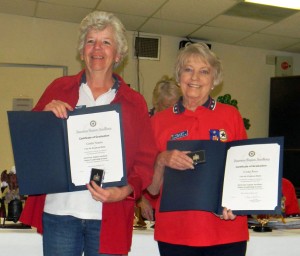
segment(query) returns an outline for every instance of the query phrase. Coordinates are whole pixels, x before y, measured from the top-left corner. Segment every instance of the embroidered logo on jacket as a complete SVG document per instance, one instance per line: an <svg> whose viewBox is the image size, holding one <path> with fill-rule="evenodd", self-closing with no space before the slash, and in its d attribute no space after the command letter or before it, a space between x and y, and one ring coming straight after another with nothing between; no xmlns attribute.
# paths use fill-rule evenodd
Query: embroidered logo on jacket
<svg viewBox="0 0 300 256"><path fill-rule="evenodd" d="M223 142L227 141L227 135L224 129L220 129L219 131L220 135L220 140Z"/></svg>
<svg viewBox="0 0 300 256"><path fill-rule="evenodd" d="M171 135L171 140L175 140L188 136L188 131L184 131L180 132L176 134Z"/></svg>

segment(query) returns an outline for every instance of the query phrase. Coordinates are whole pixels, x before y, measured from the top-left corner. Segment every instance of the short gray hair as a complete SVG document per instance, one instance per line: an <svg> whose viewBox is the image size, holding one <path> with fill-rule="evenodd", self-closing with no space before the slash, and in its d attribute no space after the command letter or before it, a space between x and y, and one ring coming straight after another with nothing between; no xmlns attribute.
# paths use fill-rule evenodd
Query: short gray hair
<svg viewBox="0 0 300 256"><path fill-rule="evenodd" d="M207 63L213 68L214 82L214 86L216 86L223 82L223 71L222 64L220 60L216 55L215 53L211 51L207 45L207 44L200 42L198 43L194 43L190 44L183 48L181 48L177 56L177 58L175 64L175 73L174 75L177 82L179 83L179 80L182 70L189 58L194 57L199 58L203 61Z"/></svg>
<svg viewBox="0 0 300 256"><path fill-rule="evenodd" d="M117 51L120 56L120 60L118 64L123 61L123 59L127 56L128 52L128 43L126 37L126 29L122 23L114 14L106 12L98 11L94 11L86 16L80 23L79 31L78 48L79 53L82 54L83 49L85 40L87 33L91 30L97 30L102 31L108 26L112 27L115 34L115 38L117 46Z"/></svg>

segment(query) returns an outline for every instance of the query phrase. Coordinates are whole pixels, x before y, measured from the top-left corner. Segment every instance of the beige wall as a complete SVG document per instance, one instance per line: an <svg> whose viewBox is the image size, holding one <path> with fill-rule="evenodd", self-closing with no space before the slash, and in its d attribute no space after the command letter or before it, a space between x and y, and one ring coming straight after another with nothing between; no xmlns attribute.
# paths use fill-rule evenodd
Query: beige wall
<svg viewBox="0 0 300 256"><path fill-rule="evenodd" d="M225 77L223 85L216 89L213 96L222 95L229 92L237 101L242 116L250 119L251 125L247 135L251 138L267 136L268 130L269 80L275 73L275 66L266 64L266 56L293 56L294 68L294 75L300 75L300 54L296 54L233 46L211 42L213 51L222 59L224 65ZM18 63L52 65L67 66L69 74L74 74L80 70L81 64L77 57L77 32L78 24L60 22L9 15L0 14L0 29L1 33L0 48L0 63ZM166 36L161 36L161 52L159 61L141 60L139 62L141 92L145 97L150 108L151 106L151 93L156 82L163 74L172 75L175 58L181 38ZM137 89L137 61L133 58L132 45L134 32L128 31L128 38L130 49L129 55L120 73L126 82L130 83L132 88ZM0 171L11 168L13 161L11 155L9 141L0 139ZM17 84L9 85L5 83L0 84L1 98L9 101L22 94L22 83L18 80ZM6 116L7 107L0 103L0 113L1 123L7 123ZM41 93L39 89L27 92L27 96L37 99ZM42 80L34 86L44 88L49 82ZM8 135L0 131L2 137Z"/></svg>

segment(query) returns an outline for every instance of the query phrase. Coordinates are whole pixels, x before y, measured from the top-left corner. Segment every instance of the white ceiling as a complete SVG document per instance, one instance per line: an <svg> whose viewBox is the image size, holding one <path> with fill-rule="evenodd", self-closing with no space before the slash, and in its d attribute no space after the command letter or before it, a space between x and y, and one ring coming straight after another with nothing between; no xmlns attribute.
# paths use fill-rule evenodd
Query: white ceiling
<svg viewBox="0 0 300 256"><path fill-rule="evenodd" d="M291 10L245 3L241 0L0 0L0 13L18 15L69 22L78 23L90 12L94 10L101 10L115 13L123 22L127 30L189 38L191 40L201 39L207 42L214 42L266 49L300 53L300 11Z"/></svg>

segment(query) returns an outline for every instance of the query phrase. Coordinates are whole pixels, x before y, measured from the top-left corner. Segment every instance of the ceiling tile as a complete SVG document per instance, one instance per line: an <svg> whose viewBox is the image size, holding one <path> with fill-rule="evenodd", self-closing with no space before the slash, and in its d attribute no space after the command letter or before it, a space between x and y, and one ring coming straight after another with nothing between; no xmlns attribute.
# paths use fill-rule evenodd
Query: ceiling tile
<svg viewBox="0 0 300 256"><path fill-rule="evenodd" d="M256 32L254 31L260 30L269 26L273 23L272 22L247 18L224 15L221 15L211 21L211 22L207 23L208 26L220 27L221 28L233 29L243 31Z"/></svg>
<svg viewBox="0 0 300 256"><path fill-rule="evenodd" d="M298 11L297 10L282 8L266 5L257 4L241 2L234 6L225 13L223 14L234 16L244 17L261 20L265 20L273 22L277 22L294 14Z"/></svg>
<svg viewBox="0 0 300 256"><path fill-rule="evenodd" d="M138 30L151 33L164 34L166 34L174 36L182 37L186 37L188 35L192 32L196 30L199 26L193 24L189 24L172 21L168 21L159 19L151 18Z"/></svg>
<svg viewBox="0 0 300 256"><path fill-rule="evenodd" d="M215 41L217 42L231 44L242 39L251 34L250 32L240 31L231 30L227 29L216 28L216 27L203 26L198 30L190 35L190 37L197 38L209 41Z"/></svg>
<svg viewBox="0 0 300 256"><path fill-rule="evenodd" d="M109 0L102 0L97 8L99 10L114 12L128 14L142 16L147 16L151 15L158 10L161 5L168 1L169 0L150 0L152 1L146 0L113 0L115 1Z"/></svg>
<svg viewBox="0 0 300 256"><path fill-rule="evenodd" d="M209 5L207 0L173 0L168 2L153 16L156 18L161 18L169 20L173 20L190 23L197 24L203 24L210 20L220 13L227 9L236 4L236 0L209 0Z"/></svg>
<svg viewBox="0 0 300 256"><path fill-rule="evenodd" d="M34 16L35 9L36 5L36 1L28 0L1 0L0 3L0 12L10 14L26 16Z"/></svg>
<svg viewBox="0 0 300 256"><path fill-rule="evenodd" d="M126 29L126 30L137 31L142 24L147 20L147 17L138 16L128 15L120 13L115 13L115 14L122 22Z"/></svg>
<svg viewBox="0 0 300 256"><path fill-rule="evenodd" d="M98 4L99 0L87 0L89 1L83 0L40 0L40 2L43 2L53 4L65 5L66 6L80 7L93 9L96 8L97 4Z"/></svg>
<svg viewBox="0 0 300 256"><path fill-rule="evenodd" d="M57 20L69 22L80 23L83 18L90 12L93 11L90 9L82 8L67 6L57 5L45 3L40 2L38 5L36 16L40 18L52 19Z"/></svg>
<svg viewBox="0 0 300 256"><path fill-rule="evenodd" d="M300 13L298 13L284 20L279 23L276 23L261 31L261 32L269 34L285 36L291 37L295 37L300 38L300 31L299 27L300 23Z"/></svg>
<svg viewBox="0 0 300 256"><path fill-rule="evenodd" d="M26 16L45 19L79 23L87 14L94 10L108 11L114 13L121 19L127 30L133 31L140 31L144 33L159 34L182 37L186 37L203 40L236 45L242 45L266 49L273 49L300 53L299 45L300 41L300 11L278 8L267 6L260 6L253 4L246 4L240 0L136 0L18 0L0 0L0 13Z"/></svg>
<svg viewBox="0 0 300 256"><path fill-rule="evenodd" d="M268 49L279 50L295 44L299 42L299 40L291 38L287 38L287 37L284 38L276 36L263 34L256 33L236 43L239 45L253 47L262 48L266 45L268 45Z"/></svg>
<svg viewBox="0 0 300 256"><path fill-rule="evenodd" d="M293 52L298 53L300 53L300 42L296 44L289 47L284 48L285 51Z"/></svg>

